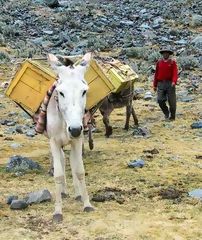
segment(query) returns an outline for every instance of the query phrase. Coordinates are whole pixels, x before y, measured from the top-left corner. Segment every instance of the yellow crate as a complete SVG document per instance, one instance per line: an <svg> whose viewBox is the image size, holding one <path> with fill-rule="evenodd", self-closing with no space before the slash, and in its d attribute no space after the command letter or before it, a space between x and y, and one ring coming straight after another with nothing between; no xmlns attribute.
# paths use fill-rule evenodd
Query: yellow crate
<svg viewBox="0 0 202 240"><path fill-rule="evenodd" d="M113 92L119 92L123 89L129 87L129 85L132 81L133 84L138 78L138 75L127 65L125 65L119 62L119 61L115 61L118 63L108 70L108 75L111 81L114 86L114 88Z"/></svg>
<svg viewBox="0 0 202 240"><path fill-rule="evenodd" d="M89 90L87 94L87 109L91 109L93 107L104 98L113 90L114 90L114 86L111 82L109 78L106 76L101 68L95 60L91 60L90 65L85 75L85 78L89 86Z"/></svg>
<svg viewBox="0 0 202 240"><path fill-rule="evenodd" d="M26 60L21 66L10 83L5 93L7 96L19 104L24 108L34 113L37 111L41 104L48 89L49 89L56 79L56 75L51 69L44 65L44 63L31 60ZM95 60L92 60L88 69L85 75L85 78L89 86L89 90L87 96L87 109L91 109L93 107L113 90L114 86L103 72L100 67Z"/></svg>
<svg viewBox="0 0 202 240"><path fill-rule="evenodd" d="M11 81L5 93L11 99L19 104L24 108L34 113L37 111L40 105L44 98L47 91L52 85L56 78L56 74L55 74L49 69L43 66L37 62L36 61L26 60L26 61L22 63L20 68L19 69L16 73L14 77Z"/></svg>

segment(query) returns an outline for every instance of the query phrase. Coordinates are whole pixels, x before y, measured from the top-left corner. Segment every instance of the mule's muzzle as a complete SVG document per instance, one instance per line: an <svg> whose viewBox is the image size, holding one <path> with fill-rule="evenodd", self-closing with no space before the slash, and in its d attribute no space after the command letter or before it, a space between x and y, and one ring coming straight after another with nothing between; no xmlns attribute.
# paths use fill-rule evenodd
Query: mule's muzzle
<svg viewBox="0 0 202 240"><path fill-rule="evenodd" d="M82 126L78 127L69 127L68 129L72 137L76 138L80 136L82 131Z"/></svg>

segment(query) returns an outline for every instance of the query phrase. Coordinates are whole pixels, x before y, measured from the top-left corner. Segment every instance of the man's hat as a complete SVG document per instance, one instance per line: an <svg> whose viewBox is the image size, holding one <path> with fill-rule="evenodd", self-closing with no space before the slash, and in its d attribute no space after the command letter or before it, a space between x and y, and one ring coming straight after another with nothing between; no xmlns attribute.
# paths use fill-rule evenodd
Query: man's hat
<svg viewBox="0 0 202 240"><path fill-rule="evenodd" d="M174 50L173 52L170 48L163 48L159 51L160 53L161 54L162 54L166 52L170 54L170 55L174 54Z"/></svg>

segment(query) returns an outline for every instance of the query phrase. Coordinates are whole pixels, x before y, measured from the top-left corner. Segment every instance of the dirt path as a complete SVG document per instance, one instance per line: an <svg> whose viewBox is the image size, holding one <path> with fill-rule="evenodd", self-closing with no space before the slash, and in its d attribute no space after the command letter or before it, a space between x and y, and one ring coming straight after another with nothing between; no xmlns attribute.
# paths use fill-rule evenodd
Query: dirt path
<svg viewBox="0 0 202 240"><path fill-rule="evenodd" d="M64 240L70 239L79 240L121 240L125 239L130 240L161 240L165 239L182 240L197 240L202 239L201 223L202 225L201 204L199 200L189 198L186 193L193 189L201 187L202 178L201 161L195 157L202 153L201 136L201 131L191 129L190 125L197 117L202 107L202 98L198 97L197 101L193 101L189 103L179 103L177 121L169 123L164 122L161 114L155 102L147 102L143 100L139 100L134 103L142 127L146 126L151 132L151 136L147 138L133 138L132 133L132 127L128 133L121 129L124 122L124 109L116 110L112 115L111 120L114 127L114 135L108 139L103 138L103 125L100 116L96 117L97 127L102 133L94 133L95 150L89 151L87 144L84 159L87 175L88 190L91 197L97 194L99 190L108 191L114 196L111 201L99 202L92 202L96 208L95 212L88 214L82 212L82 206L74 201L70 171L68 162L67 172L69 193L70 197L64 201L64 220L62 224L56 225L52 223L53 202L30 206L25 211L11 211L5 203L6 196L13 194L23 197L29 192L45 188L49 189L54 194L54 181L47 173L49 166L49 150L48 143L44 137L40 135L32 139L20 134L11 135L14 141L20 143L21 147L17 149L11 149L10 145L13 141L5 140L5 127L0 125L0 140L1 152L0 161L1 167L0 176L1 180L0 191L0 240L29 240L33 239ZM4 172L5 164L10 156L16 154L27 156L40 163L44 169L41 173L28 174L18 177ZM2 118L6 118L8 111L20 111L7 99L1 98L1 103L8 107L0 109ZM139 158L144 159L146 164L142 169L132 169L127 167L127 162ZM144 151L155 149L159 150L159 154L152 154ZM66 152L67 157L69 151L67 147ZM20 122L26 121L22 118Z"/></svg>

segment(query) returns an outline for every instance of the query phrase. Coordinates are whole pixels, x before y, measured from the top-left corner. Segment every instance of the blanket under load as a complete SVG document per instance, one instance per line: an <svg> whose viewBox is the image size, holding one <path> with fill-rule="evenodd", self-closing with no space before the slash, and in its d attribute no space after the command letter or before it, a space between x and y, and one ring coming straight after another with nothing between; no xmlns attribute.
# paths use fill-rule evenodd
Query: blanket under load
<svg viewBox="0 0 202 240"><path fill-rule="evenodd" d="M54 82L54 83L51 87L47 92L43 101L38 111L35 113L33 118L35 123L36 123L35 130L38 133L43 134L45 130L46 132L47 118L47 108L51 97L56 87L56 82Z"/></svg>

